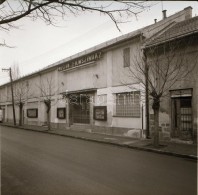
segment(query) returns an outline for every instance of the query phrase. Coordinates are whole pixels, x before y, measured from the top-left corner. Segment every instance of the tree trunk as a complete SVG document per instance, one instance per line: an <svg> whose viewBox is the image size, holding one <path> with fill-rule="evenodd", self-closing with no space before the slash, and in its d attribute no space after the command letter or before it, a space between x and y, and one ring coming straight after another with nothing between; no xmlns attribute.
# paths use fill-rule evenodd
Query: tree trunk
<svg viewBox="0 0 198 195"><path fill-rule="evenodd" d="M23 103L20 103L19 106L19 126L20 126L24 125L22 124L23 116Z"/></svg>
<svg viewBox="0 0 198 195"><path fill-rule="evenodd" d="M51 104L51 100L45 100L44 102L46 106L47 110L46 109L47 117L47 124L48 130L51 130L51 125L50 116Z"/></svg>
<svg viewBox="0 0 198 195"><path fill-rule="evenodd" d="M49 132L51 130L51 126L50 117L50 108L47 112L47 125Z"/></svg>
<svg viewBox="0 0 198 195"><path fill-rule="evenodd" d="M155 97L153 104L152 109L153 107L154 115L154 134L153 143L154 147L159 147L159 113L160 103L160 99L156 98Z"/></svg>
<svg viewBox="0 0 198 195"><path fill-rule="evenodd" d="M154 147L159 147L159 109L154 109L154 136L153 143Z"/></svg>
<svg viewBox="0 0 198 195"><path fill-rule="evenodd" d="M49 102L45 105L47 105L47 125L49 132L51 129L51 125L50 114L51 106L51 102Z"/></svg>

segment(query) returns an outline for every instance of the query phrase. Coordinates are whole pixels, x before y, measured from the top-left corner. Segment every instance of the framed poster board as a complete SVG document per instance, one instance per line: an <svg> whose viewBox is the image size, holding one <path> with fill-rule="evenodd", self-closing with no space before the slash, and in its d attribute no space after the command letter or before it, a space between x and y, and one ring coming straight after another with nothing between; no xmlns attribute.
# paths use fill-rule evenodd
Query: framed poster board
<svg viewBox="0 0 198 195"><path fill-rule="evenodd" d="M107 119L107 106L95 106L94 109L94 118L95 120L99 120L106 121Z"/></svg>
<svg viewBox="0 0 198 195"><path fill-rule="evenodd" d="M57 108L57 118L60 119L65 119L66 115L66 108Z"/></svg>
<svg viewBox="0 0 198 195"><path fill-rule="evenodd" d="M38 109L36 108L32 109L27 109L27 117L30 118L37 118L38 116Z"/></svg>

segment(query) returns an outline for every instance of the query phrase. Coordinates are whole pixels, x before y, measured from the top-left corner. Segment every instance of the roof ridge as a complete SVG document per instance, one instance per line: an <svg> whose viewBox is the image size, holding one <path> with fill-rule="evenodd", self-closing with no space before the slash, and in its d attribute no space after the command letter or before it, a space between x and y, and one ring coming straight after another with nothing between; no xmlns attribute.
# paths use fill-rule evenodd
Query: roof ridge
<svg viewBox="0 0 198 195"><path fill-rule="evenodd" d="M177 37L181 37L186 36L193 33L197 33L198 31L198 16L187 19L183 21L177 22L173 25L173 26L168 29L163 33L159 36L154 39L154 40L147 43L147 47L150 46L162 43L163 42L165 42L169 40L175 39Z"/></svg>
<svg viewBox="0 0 198 195"><path fill-rule="evenodd" d="M153 41L157 39L168 30L177 24L176 21L174 21L169 24L164 28L158 32L154 34L149 38L147 38L145 44L148 44Z"/></svg>

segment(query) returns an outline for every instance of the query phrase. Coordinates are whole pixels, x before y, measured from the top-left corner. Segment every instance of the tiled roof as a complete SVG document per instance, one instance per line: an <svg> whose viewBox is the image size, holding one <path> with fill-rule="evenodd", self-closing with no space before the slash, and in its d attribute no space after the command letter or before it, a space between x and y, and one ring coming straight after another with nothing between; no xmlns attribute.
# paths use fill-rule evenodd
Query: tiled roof
<svg viewBox="0 0 198 195"><path fill-rule="evenodd" d="M198 16L187 20L177 23L171 27L162 34L155 38L151 41L146 44L147 47L150 46L158 44L175 39L179 37L187 36L187 35L195 33L198 33Z"/></svg>

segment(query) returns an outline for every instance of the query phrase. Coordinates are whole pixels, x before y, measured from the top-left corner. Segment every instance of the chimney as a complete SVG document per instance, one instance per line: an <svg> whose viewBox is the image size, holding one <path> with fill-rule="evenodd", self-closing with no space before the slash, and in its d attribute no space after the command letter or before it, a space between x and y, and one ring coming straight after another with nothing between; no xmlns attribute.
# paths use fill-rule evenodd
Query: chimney
<svg viewBox="0 0 198 195"><path fill-rule="evenodd" d="M167 10L163 10L162 12L163 16L163 19L167 18L166 13Z"/></svg>
<svg viewBox="0 0 198 195"><path fill-rule="evenodd" d="M184 7L185 15L185 19L189 19L192 18L192 7L190 6L185 8Z"/></svg>
<svg viewBox="0 0 198 195"><path fill-rule="evenodd" d="M157 23L157 19L154 19L154 22Z"/></svg>

